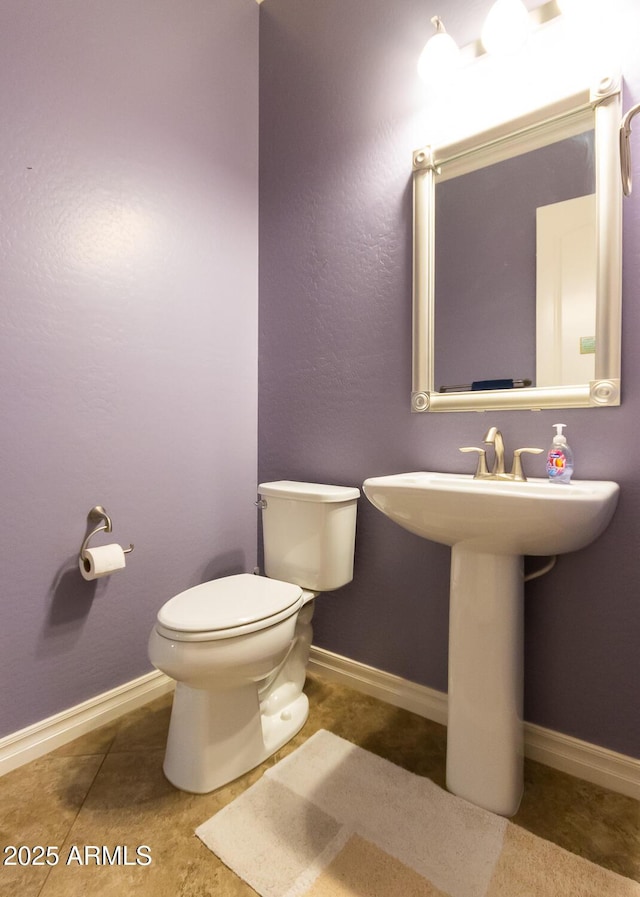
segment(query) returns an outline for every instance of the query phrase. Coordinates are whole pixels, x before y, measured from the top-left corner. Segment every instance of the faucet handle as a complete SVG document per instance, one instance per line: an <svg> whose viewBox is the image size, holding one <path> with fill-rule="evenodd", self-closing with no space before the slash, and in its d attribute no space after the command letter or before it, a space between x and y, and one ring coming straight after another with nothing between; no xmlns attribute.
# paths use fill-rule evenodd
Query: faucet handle
<svg viewBox="0 0 640 897"><path fill-rule="evenodd" d="M539 454L543 452L543 449L526 447L524 448L516 449L513 454L513 464L511 473L511 477L515 480L520 481L526 481L526 476L523 471L521 455L524 453Z"/></svg>
<svg viewBox="0 0 640 897"><path fill-rule="evenodd" d="M478 462L476 471L474 476L477 478L483 476L489 476L487 465L486 453L485 449L478 447L461 447L458 451L465 453L475 452L478 453Z"/></svg>

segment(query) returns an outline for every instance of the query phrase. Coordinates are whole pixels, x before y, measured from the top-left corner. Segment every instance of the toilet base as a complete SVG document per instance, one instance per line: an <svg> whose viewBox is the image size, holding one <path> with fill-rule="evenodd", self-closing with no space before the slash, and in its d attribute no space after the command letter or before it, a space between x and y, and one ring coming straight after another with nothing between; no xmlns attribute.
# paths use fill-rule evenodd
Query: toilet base
<svg viewBox="0 0 640 897"><path fill-rule="evenodd" d="M179 682L176 687L163 768L166 778L178 789L193 793L207 793L221 787L259 765L295 736L308 718L309 706L307 696L302 692L276 714L264 714L260 709L258 691L255 684L214 692L192 688Z"/></svg>
<svg viewBox="0 0 640 897"><path fill-rule="evenodd" d="M297 615L293 637L285 658L266 680L236 684L229 688L199 689L178 681L175 693L163 768L167 779L179 789L194 793L207 793L221 787L259 765L294 737L304 724L309 714L309 701L303 691L312 635L311 621L314 610L314 601L309 592L306 602Z"/></svg>
<svg viewBox="0 0 640 897"><path fill-rule="evenodd" d="M306 694L302 693L277 715L261 715L261 722L266 753L260 762L273 754L294 737L306 722L309 714L309 702Z"/></svg>

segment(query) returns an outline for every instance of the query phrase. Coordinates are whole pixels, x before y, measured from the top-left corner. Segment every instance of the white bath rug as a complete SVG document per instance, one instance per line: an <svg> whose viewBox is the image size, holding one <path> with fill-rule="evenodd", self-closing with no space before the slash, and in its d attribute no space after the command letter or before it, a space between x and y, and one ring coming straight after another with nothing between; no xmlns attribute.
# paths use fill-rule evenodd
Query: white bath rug
<svg viewBox="0 0 640 897"><path fill-rule="evenodd" d="M266 772L260 780L195 831L204 844L263 897L575 897L640 897L640 885L587 861L529 833L506 820L446 792L427 779L411 773L322 729L295 751Z"/></svg>

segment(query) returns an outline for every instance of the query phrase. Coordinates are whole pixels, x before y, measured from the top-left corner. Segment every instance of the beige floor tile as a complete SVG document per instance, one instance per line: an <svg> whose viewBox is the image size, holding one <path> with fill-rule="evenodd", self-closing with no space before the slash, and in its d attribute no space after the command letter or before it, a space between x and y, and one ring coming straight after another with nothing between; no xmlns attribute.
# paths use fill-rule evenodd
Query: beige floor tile
<svg viewBox="0 0 640 897"><path fill-rule="evenodd" d="M116 733L110 747L110 751L145 751L159 749L164 749L172 706L173 693L169 693L133 711L119 721Z"/></svg>
<svg viewBox="0 0 640 897"><path fill-rule="evenodd" d="M108 897L134 892L142 897L169 897L204 894L249 896L254 893L204 847L194 833L196 827L233 799L261 775L264 769L257 770L211 795L190 795L177 790L164 779L161 768L164 751L113 752L108 755L61 852L64 862L52 870L40 897L60 897L75 893ZM86 856L86 845L101 847L98 857L93 852ZM109 859L114 857L118 861L109 865ZM119 856L113 851L120 846Z"/></svg>
<svg viewBox="0 0 640 897"><path fill-rule="evenodd" d="M142 751L164 747L172 703L172 692L159 698L115 720L64 745L52 752L52 756L79 756L93 754L107 754L110 750L123 751L137 750Z"/></svg>
<svg viewBox="0 0 640 897"><path fill-rule="evenodd" d="M575 854L582 856L620 874L640 881L640 802L528 760L525 764L525 790L521 807L513 822Z"/></svg>
<svg viewBox="0 0 640 897"><path fill-rule="evenodd" d="M445 784L446 728L334 683L310 676L306 688L312 708L308 722L294 739L260 767L211 795L197 796L179 792L165 780L161 770L172 697L167 694L118 721L0 779L0 832L3 844L59 845L61 861L56 867L0 868L0 897L55 897L134 894L147 897L256 897L253 891L230 871L196 837L193 830L261 777L262 773L322 727L441 785ZM525 795L516 823L538 835L614 871L640 881L640 803L534 763L527 763ZM84 847L117 848L127 847L127 865L97 865L89 855L90 865L65 862L74 844L84 857ZM148 844L152 863L136 866L136 848Z"/></svg>
<svg viewBox="0 0 640 897"><path fill-rule="evenodd" d="M35 761L0 778L0 842L3 851L0 869L0 897L30 897L38 893L51 868L44 857L36 857L43 865L32 864L25 851L21 852L28 865L4 865L12 855L5 849L11 846L32 848L38 846L56 848L63 843L93 782L102 760L100 754L84 757L59 757L52 754ZM53 852L49 859L53 863Z"/></svg>
<svg viewBox="0 0 640 897"><path fill-rule="evenodd" d="M53 752L51 756L69 757L70 756L83 756L95 754L106 754L108 751L118 730L119 721L114 721L82 736L60 747Z"/></svg>
<svg viewBox="0 0 640 897"><path fill-rule="evenodd" d="M300 743L317 729L325 728L346 739L415 773L427 776L439 786L444 787L446 759L446 727L340 685L326 681L314 676L308 678L305 690L309 697L312 709L309 722L301 734Z"/></svg>

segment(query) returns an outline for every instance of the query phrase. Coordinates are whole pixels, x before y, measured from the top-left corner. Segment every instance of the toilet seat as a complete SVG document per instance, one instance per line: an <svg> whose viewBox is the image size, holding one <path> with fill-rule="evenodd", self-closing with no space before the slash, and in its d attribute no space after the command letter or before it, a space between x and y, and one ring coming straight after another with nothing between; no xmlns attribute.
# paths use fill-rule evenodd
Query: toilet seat
<svg viewBox="0 0 640 897"><path fill-rule="evenodd" d="M238 574L207 582L183 591L164 604L157 616L156 631L163 637L178 641L206 641L236 637L267 628L291 616L299 610L303 602L303 590L297 585L250 574Z"/></svg>

